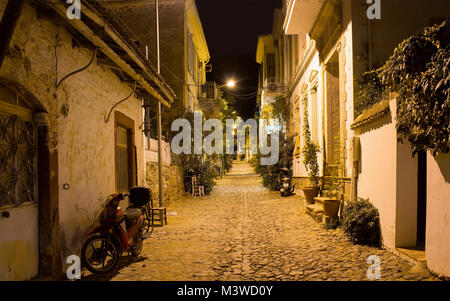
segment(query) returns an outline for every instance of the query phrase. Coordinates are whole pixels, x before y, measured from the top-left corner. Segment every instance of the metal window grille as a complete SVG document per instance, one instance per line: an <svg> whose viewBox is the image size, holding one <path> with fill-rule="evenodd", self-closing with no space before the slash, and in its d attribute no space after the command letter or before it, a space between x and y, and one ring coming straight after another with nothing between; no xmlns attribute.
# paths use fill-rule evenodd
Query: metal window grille
<svg viewBox="0 0 450 301"><path fill-rule="evenodd" d="M3 112L3 109L0 113L0 207L5 206L19 206L26 203L32 203L36 202L36 192L37 152L37 132L31 120L31 113L26 117L20 109L22 114L16 114L9 112Z"/></svg>

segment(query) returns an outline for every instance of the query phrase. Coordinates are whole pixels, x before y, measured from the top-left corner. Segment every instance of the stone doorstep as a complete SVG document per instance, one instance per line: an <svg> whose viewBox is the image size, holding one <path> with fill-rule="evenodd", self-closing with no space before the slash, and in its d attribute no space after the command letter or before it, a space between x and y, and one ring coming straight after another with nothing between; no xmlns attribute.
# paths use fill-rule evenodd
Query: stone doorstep
<svg viewBox="0 0 450 301"><path fill-rule="evenodd" d="M322 213L323 215L324 209L323 211L323 206L321 206L316 204L312 204L310 205L306 205L306 209L308 213L316 213L314 214Z"/></svg>
<svg viewBox="0 0 450 301"><path fill-rule="evenodd" d="M306 205L306 213L309 215L318 222L322 222L323 212L324 214L323 206L321 206L316 204L312 204L310 205Z"/></svg>
<svg viewBox="0 0 450 301"><path fill-rule="evenodd" d="M420 262L426 262L425 258L420 258L416 256L412 256L403 248L397 248L393 249L384 245L383 246L384 248L392 253L405 260L411 263L412 264L416 264ZM425 254L422 256L425 257Z"/></svg>

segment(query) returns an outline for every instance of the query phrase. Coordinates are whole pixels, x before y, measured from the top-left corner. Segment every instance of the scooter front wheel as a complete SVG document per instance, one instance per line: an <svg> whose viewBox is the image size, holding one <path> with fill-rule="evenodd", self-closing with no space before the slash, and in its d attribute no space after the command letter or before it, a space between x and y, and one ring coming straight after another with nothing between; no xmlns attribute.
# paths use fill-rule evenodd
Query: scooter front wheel
<svg viewBox="0 0 450 301"><path fill-rule="evenodd" d="M106 274L110 272L117 264L119 256L118 251L116 247L112 241L101 235L96 235L89 238L84 244L82 248L81 255L82 262L85 267L91 272L95 274Z"/></svg>

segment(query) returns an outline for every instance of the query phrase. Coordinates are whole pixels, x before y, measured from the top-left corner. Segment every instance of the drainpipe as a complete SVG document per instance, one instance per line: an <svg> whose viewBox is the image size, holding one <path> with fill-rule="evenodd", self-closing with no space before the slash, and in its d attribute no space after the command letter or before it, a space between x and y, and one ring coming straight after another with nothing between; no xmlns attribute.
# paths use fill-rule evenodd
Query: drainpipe
<svg viewBox="0 0 450 301"><path fill-rule="evenodd" d="M2 37L0 41L0 69L1 67L7 52L18 21L22 11L24 4L25 0L9 0L5 8L3 16L0 23L0 37Z"/></svg>
<svg viewBox="0 0 450 301"><path fill-rule="evenodd" d="M360 138L356 136L352 138L352 159L353 163L352 170L352 178L351 195L350 197L351 201L356 201L358 197L357 185L360 166L361 157L361 153Z"/></svg>
<svg viewBox="0 0 450 301"><path fill-rule="evenodd" d="M159 193L159 207L163 207L164 197L162 173L162 126L161 124L162 120L161 111L162 113L161 102L158 102L157 126L158 138L158 175L159 183L158 181ZM157 72L159 76L161 73L160 50L160 34L159 11L159 0L155 0L155 4L156 12L155 10L156 20L156 25L157 41L156 39L157 47ZM163 214L160 210L160 216L161 224L163 224L162 219L163 221Z"/></svg>

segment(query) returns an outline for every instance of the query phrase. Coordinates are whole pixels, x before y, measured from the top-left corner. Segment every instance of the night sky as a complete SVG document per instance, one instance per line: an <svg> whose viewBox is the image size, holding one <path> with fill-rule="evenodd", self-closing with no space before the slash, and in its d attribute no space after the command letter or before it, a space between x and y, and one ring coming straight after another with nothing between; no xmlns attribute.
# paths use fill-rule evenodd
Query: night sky
<svg viewBox="0 0 450 301"><path fill-rule="evenodd" d="M272 32L273 16L274 9L281 7L281 0L195 0L202 23L211 56L211 61L213 72L207 74L207 80L215 81L220 85L225 84L228 79L236 79L237 87L229 92L238 95L246 95L257 91L259 65L255 61L258 36ZM236 97L237 103L236 107L238 114L245 119L254 117L256 106L256 98L246 99Z"/></svg>

